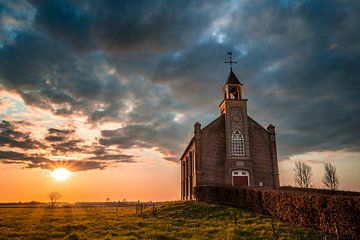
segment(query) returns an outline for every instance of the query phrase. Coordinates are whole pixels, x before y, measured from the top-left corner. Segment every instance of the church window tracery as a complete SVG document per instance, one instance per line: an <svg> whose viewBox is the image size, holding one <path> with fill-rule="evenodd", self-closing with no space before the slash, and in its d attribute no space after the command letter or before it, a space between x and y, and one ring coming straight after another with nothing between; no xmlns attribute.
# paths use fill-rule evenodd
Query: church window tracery
<svg viewBox="0 0 360 240"><path fill-rule="evenodd" d="M239 130L235 130L233 133L232 138L232 147L233 155L236 156L244 156L245 154L244 142L244 138L240 131Z"/></svg>

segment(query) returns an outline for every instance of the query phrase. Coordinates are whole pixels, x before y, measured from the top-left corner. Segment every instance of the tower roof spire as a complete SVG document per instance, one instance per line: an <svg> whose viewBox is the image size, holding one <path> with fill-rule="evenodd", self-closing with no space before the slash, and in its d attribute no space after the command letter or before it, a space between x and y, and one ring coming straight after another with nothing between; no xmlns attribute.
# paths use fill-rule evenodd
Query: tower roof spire
<svg viewBox="0 0 360 240"><path fill-rule="evenodd" d="M226 84L236 84L243 85L238 79L232 70L231 68L230 73L227 79Z"/></svg>
<svg viewBox="0 0 360 240"><path fill-rule="evenodd" d="M229 64L230 68L230 73L226 82L226 84L238 84L243 85L238 79L234 73L232 69L232 64L237 64L237 62L232 60L232 52L227 52L227 53L229 56L229 61L225 61L225 64Z"/></svg>

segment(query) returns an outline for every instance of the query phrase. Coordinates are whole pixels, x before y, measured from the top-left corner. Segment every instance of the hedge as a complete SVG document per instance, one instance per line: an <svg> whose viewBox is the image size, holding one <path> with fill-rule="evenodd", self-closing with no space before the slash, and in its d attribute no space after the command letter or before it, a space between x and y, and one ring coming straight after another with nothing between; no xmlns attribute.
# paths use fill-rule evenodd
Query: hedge
<svg viewBox="0 0 360 240"><path fill-rule="evenodd" d="M351 196L360 196L360 192L345 191L335 190L322 189L312 188L303 188L287 186L283 186L279 188L280 190L293 191L307 192L324 194L327 195L334 195Z"/></svg>
<svg viewBox="0 0 360 240"><path fill-rule="evenodd" d="M195 197L197 201L221 204L234 206L260 213L269 215L282 220L297 224L314 227L326 233L337 234L341 237L347 238L360 239L360 195L356 193L336 191L338 192L323 190L308 190L293 188L282 188L278 189L258 188L225 187L219 186L199 186L195 188Z"/></svg>

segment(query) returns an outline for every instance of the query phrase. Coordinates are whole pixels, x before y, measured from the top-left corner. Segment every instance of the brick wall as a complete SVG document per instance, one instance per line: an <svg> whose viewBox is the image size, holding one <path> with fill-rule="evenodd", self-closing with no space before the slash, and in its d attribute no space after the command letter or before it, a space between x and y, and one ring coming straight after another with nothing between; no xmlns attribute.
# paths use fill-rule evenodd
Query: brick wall
<svg viewBox="0 0 360 240"><path fill-rule="evenodd" d="M254 186L259 186L259 183L262 182L264 186L275 187L274 185L273 166L270 148L269 134L262 126L257 123L251 118L249 116L248 120L248 124L250 141L250 155L254 165Z"/></svg>
<svg viewBox="0 0 360 240"><path fill-rule="evenodd" d="M198 184L202 185L203 184L223 185L224 169L224 161L226 153L225 144L225 129L224 114L215 120L206 127L202 129L201 134L201 145L200 147L202 151L203 172L201 177L199 176L198 180Z"/></svg>

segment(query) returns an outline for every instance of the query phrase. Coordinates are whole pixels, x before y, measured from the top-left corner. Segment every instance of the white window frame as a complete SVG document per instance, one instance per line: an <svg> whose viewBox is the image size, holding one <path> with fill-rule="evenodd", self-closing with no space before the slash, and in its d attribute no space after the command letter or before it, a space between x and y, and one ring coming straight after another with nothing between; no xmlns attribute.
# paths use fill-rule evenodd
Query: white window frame
<svg viewBox="0 0 360 240"><path fill-rule="evenodd" d="M237 129L235 129L232 135L232 155L235 156L244 156L245 154L245 141L243 136L241 132Z"/></svg>

